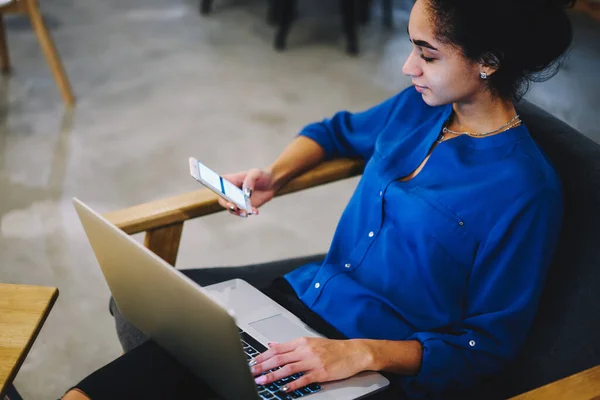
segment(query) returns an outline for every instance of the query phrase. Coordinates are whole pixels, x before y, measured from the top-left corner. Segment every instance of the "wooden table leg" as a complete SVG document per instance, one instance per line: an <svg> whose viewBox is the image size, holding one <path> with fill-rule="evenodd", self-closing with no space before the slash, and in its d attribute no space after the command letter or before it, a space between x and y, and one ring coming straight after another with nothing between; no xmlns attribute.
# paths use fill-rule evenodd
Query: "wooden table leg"
<svg viewBox="0 0 600 400"><path fill-rule="evenodd" d="M4 74L10 73L10 61L7 43L6 38L6 31L4 23L4 15L0 14L0 71Z"/></svg>
<svg viewBox="0 0 600 400"><path fill-rule="evenodd" d="M26 6L26 10L31 22L34 31L40 43L42 49L58 86L64 101L69 106L75 105L75 99L72 93L71 87L60 59L53 41L43 20L39 9L36 0L23 0Z"/></svg>

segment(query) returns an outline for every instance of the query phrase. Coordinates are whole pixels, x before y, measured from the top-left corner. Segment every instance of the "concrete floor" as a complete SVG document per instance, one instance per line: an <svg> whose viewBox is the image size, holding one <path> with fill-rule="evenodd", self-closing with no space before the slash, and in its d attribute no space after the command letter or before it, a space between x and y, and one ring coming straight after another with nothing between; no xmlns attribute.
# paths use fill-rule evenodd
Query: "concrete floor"
<svg viewBox="0 0 600 400"><path fill-rule="evenodd" d="M70 202L72 196L80 197L101 213L200 188L188 175L187 158L192 154L221 173L269 164L303 125L342 109L359 110L380 102L411 83L400 71L411 46L405 32L411 0L396 1L395 28L391 33L381 27L379 15L361 32L362 52L356 59L346 56L335 7L324 13L318 0L302 2L301 19L293 29L287 53L279 54L271 50L272 30L264 21L264 1L218 1L214 15L202 19L197 12L197 0L114 0L96 1L54 0L41 3L79 101L75 112L66 112L28 23L18 16L7 19L9 44L15 71L11 77L0 81L0 282L58 286L61 295L15 382L26 399L51 399L60 396L69 386L121 353L107 309L108 290ZM184 268L195 266L233 265L326 251L339 216L357 180L351 180L280 199L264 207L259 217L243 220L220 214L187 223L177 266ZM581 15L572 15L578 32L571 58L564 71L549 82L537 86L527 97L600 142L600 119L597 108L600 103L600 25Z"/></svg>

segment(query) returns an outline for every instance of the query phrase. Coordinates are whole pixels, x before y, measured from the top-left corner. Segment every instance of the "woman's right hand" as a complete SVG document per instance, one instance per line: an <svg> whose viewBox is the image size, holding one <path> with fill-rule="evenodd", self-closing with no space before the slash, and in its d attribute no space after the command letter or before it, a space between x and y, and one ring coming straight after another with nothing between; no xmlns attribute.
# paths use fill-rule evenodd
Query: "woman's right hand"
<svg viewBox="0 0 600 400"><path fill-rule="evenodd" d="M252 214L258 215L258 208L273 198L278 189L273 182L272 174L267 170L259 169L255 168L250 170L233 174L223 175L223 178L229 181L236 186L249 193L252 207ZM235 215L246 217L246 212L240 209L234 204L222 198L219 198L219 204L223 207L229 210L229 212Z"/></svg>

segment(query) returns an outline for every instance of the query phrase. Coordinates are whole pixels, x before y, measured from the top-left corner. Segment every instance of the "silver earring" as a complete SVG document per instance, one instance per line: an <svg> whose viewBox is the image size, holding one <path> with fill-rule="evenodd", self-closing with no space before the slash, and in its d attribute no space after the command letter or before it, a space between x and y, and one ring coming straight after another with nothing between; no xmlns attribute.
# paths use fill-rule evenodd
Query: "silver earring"
<svg viewBox="0 0 600 400"><path fill-rule="evenodd" d="M481 79L485 79L483 80L487 79L487 73L485 72L480 72L480 75Z"/></svg>

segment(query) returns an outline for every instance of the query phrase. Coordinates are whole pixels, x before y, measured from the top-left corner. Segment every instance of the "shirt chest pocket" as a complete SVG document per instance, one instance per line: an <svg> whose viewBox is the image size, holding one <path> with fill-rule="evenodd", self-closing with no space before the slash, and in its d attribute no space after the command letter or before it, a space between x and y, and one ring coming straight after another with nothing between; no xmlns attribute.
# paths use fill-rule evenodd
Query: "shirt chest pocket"
<svg viewBox="0 0 600 400"><path fill-rule="evenodd" d="M467 222L463 220L460 216L439 201L426 191L418 187L413 190L413 195L429 207L429 211L431 218L428 219L428 226L424 227L427 233L434 237L440 246L451 255L461 264L470 266L473 264L477 248L477 242L470 231Z"/></svg>
<svg viewBox="0 0 600 400"><path fill-rule="evenodd" d="M440 202L428 192L419 187L415 187L402 192L403 201L395 204L403 204L401 209L392 210L388 215L392 219L403 239L415 243L419 249L425 247L428 251L441 250L460 264L472 267L478 244L474 236L469 230L468 222L464 220L456 213Z"/></svg>

